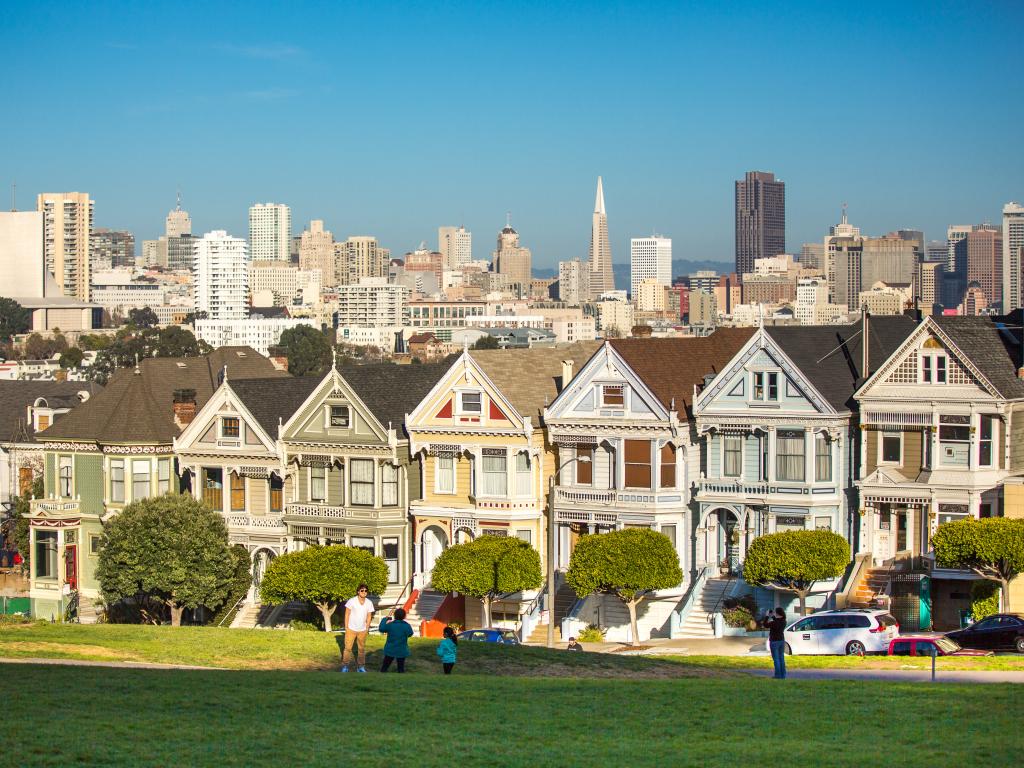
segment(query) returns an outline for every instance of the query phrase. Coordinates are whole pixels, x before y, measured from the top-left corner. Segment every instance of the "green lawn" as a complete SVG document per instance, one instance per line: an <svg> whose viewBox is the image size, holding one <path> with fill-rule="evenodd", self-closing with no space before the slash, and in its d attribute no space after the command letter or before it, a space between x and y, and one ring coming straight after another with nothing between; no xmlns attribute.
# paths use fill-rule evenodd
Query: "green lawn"
<svg viewBox="0 0 1024 768"><path fill-rule="evenodd" d="M786 664L788 669L908 669L931 670L931 659L927 657L894 657L869 655L864 657L850 656L786 656ZM937 671L1011 671L1024 672L1024 655L1009 653L991 657L939 657L936 661ZM681 656L659 656L665 659L710 670L730 670L763 669L772 665L768 656L714 656L697 654Z"/></svg>
<svg viewBox="0 0 1024 768"><path fill-rule="evenodd" d="M1024 714L1024 699L1009 685L976 686L847 682L776 681L745 676L696 679L551 679L473 675L458 667L454 675L341 675L336 672L287 672L152 670L22 665L4 667L8 683L5 743L10 765L201 766L309 765L314 766L596 766L860 766L878 763L901 766L1004 765L1020 744L1019 723ZM483 652L497 656L507 649L492 647Z"/></svg>

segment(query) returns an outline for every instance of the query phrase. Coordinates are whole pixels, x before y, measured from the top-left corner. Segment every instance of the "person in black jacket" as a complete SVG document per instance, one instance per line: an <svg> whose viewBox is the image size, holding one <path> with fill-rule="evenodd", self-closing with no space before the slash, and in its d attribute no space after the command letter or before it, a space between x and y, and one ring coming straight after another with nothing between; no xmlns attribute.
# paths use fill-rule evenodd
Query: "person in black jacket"
<svg viewBox="0 0 1024 768"><path fill-rule="evenodd" d="M785 638L784 633L786 626L785 611L780 607L776 607L774 613L767 613L762 625L769 630L769 646L773 662L775 679L786 679L785 652Z"/></svg>

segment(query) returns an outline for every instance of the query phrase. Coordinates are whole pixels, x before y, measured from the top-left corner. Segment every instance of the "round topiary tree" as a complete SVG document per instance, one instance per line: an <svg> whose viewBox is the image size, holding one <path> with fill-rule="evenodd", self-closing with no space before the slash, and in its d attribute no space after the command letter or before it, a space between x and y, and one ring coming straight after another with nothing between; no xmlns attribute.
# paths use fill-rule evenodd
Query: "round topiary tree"
<svg viewBox="0 0 1024 768"><path fill-rule="evenodd" d="M372 594L381 594L387 588L388 572L384 560L362 549L339 545L325 547L315 546L276 557L269 565L260 585L260 596L262 601L272 605L295 600L310 602L322 613L325 631L330 632L332 628L331 618L337 606L355 595L359 584L365 583Z"/></svg>
<svg viewBox="0 0 1024 768"><path fill-rule="evenodd" d="M1003 606L1009 605L1009 584L1018 575L1024 572L1024 520L1003 518L969 519L946 522L939 526L932 539L937 564L946 567L970 570L982 578L1000 584Z"/></svg>
<svg viewBox="0 0 1024 768"><path fill-rule="evenodd" d="M768 534L755 539L748 548L743 570L743 578L747 583L795 593L799 599L799 611L801 616L805 614L807 597L816 582L841 577L850 561L850 548L845 538L829 530L803 530Z"/></svg>
<svg viewBox="0 0 1024 768"><path fill-rule="evenodd" d="M652 591L677 587L683 578L677 555L669 537L649 529L624 529L601 534L583 536L577 543L571 556L566 581L581 598L597 592L616 595L629 610L633 646L639 644L637 620L637 607Z"/></svg>
<svg viewBox="0 0 1024 768"><path fill-rule="evenodd" d="M133 598L141 604L147 601L156 601L169 607L172 626L180 626L183 611L201 606L214 609L227 599L235 574L236 558L229 545L227 531L222 517L186 495L167 495L130 503L105 526L96 574L104 600L110 603Z"/></svg>
<svg viewBox="0 0 1024 768"><path fill-rule="evenodd" d="M448 547L437 559L432 570L432 582L434 589L443 592L457 592L482 600L485 625L491 626L491 603L500 596L537 588L543 584L539 554L526 542L518 538L484 535L473 541Z"/></svg>

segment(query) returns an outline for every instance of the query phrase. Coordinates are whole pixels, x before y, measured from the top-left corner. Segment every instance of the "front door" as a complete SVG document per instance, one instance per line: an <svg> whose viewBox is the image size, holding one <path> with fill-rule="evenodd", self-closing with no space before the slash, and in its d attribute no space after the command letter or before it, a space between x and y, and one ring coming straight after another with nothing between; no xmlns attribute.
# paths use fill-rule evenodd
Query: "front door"
<svg viewBox="0 0 1024 768"><path fill-rule="evenodd" d="M429 578L430 573L436 560L447 546L447 537L444 532L434 526L430 526L424 530L421 540L422 573Z"/></svg>
<svg viewBox="0 0 1024 768"><path fill-rule="evenodd" d="M876 562L880 563L892 559L892 513L886 508L879 510L876 516L876 526L873 539L873 557Z"/></svg>
<svg viewBox="0 0 1024 768"><path fill-rule="evenodd" d="M77 588L77 545L65 545L65 581L73 590Z"/></svg>

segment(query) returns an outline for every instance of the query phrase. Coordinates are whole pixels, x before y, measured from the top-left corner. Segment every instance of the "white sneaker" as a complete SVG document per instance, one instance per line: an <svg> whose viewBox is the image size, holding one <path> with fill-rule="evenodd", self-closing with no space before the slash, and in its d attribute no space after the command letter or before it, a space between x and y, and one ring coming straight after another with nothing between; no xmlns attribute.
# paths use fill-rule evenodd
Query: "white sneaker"
<svg viewBox="0 0 1024 768"><path fill-rule="evenodd" d="M365 667L360 666L359 668L358 666L357 672L362 673L366 673L366 671Z"/></svg>
<svg viewBox="0 0 1024 768"><path fill-rule="evenodd" d="M343 673L347 673L349 670L347 665L346 665L342 667L340 671Z"/></svg>

